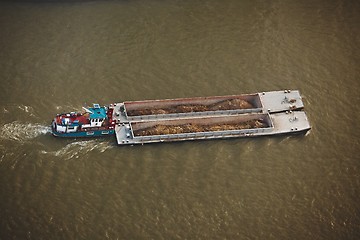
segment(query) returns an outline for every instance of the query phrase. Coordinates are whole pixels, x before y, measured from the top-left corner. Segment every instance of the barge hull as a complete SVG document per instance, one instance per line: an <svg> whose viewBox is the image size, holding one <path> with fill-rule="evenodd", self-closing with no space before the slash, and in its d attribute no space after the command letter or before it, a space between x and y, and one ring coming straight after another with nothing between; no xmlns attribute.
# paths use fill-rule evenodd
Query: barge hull
<svg viewBox="0 0 360 240"><path fill-rule="evenodd" d="M120 145L130 145L152 143L197 140L234 138L247 137L265 136L286 134L293 133L302 133L311 129L305 112L301 111L296 111L294 112L286 112L271 114L244 114L235 116L217 117L205 117L196 119L192 118L160 121L151 121L132 123L124 123L118 124L115 128L117 143ZM137 135L133 132L141 129L145 129L155 125L164 124L170 126L180 126L185 124L197 122L207 126L211 123L222 125L235 122L245 122L253 119L260 119L267 125L257 128L253 128L229 130L225 130L204 132L191 132L171 134L147 135Z"/></svg>

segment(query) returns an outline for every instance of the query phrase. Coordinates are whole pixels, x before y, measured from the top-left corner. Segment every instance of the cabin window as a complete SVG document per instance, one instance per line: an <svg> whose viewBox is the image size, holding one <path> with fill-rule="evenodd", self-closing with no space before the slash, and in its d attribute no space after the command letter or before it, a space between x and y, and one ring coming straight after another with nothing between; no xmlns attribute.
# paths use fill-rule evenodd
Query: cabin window
<svg viewBox="0 0 360 240"><path fill-rule="evenodd" d="M69 130L73 130L74 128L74 126L69 126L68 128Z"/></svg>

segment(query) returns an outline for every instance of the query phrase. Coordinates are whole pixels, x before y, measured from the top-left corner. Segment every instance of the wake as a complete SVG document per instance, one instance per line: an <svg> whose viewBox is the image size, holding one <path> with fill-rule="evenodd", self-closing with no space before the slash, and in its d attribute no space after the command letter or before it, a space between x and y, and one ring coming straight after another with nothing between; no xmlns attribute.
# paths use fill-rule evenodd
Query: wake
<svg viewBox="0 0 360 240"><path fill-rule="evenodd" d="M76 140L73 142L67 144L59 149L51 150L43 149L48 147L45 145L41 144L43 150L39 149L41 154L50 155L61 158L67 160L80 157L89 153L95 151L102 153L114 146L105 141L100 141L97 139L88 140ZM16 121L15 122L4 124L0 129L0 140L15 141L21 144L24 144L38 137L51 134L51 127L46 125L30 123L24 123Z"/></svg>
<svg viewBox="0 0 360 240"><path fill-rule="evenodd" d="M41 124L25 123L23 123L15 121L15 122L4 124L0 129L0 138L7 140L21 141L29 140L37 137L41 135L50 134L51 130L50 126L46 126Z"/></svg>
<svg viewBox="0 0 360 240"><path fill-rule="evenodd" d="M108 142L100 142L96 139L92 139L94 140L79 141L73 142L69 144L58 150L52 151L48 151L42 150L41 153L43 154L47 154L62 158L66 160L68 160L74 158L78 158L86 154L95 150L102 153L106 151L107 149L112 148L112 144L111 146Z"/></svg>

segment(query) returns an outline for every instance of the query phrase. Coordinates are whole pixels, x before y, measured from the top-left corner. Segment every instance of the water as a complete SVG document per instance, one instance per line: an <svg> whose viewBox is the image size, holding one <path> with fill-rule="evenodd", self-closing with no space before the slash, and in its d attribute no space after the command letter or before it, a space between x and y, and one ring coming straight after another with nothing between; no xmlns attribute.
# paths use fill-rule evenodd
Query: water
<svg viewBox="0 0 360 240"><path fill-rule="evenodd" d="M360 164L358 154L360 148L359 113L360 11L359 1L156 1L39 1L0 2L0 169L1 209L0 239L360 239L360 208L358 204L360 181ZM117 147L113 138L84 140L53 138L49 132L49 123L56 113L81 109L82 105L96 102L106 104L119 101L249 93L281 89L300 89L313 130L307 136L203 141L128 147Z"/></svg>

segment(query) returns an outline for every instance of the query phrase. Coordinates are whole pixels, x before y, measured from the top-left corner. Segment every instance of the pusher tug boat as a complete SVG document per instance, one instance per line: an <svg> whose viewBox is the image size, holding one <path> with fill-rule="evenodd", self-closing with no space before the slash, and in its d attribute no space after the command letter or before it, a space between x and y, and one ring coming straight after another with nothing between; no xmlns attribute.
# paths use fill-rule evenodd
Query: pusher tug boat
<svg viewBox="0 0 360 240"><path fill-rule="evenodd" d="M57 137L95 137L113 135L115 132L115 122L112 117L113 115L113 110L112 106L101 106L98 104L93 104L93 108L87 108L83 107L84 112L80 113L76 112L65 113L59 114L53 119L51 127L52 127L52 134Z"/></svg>

